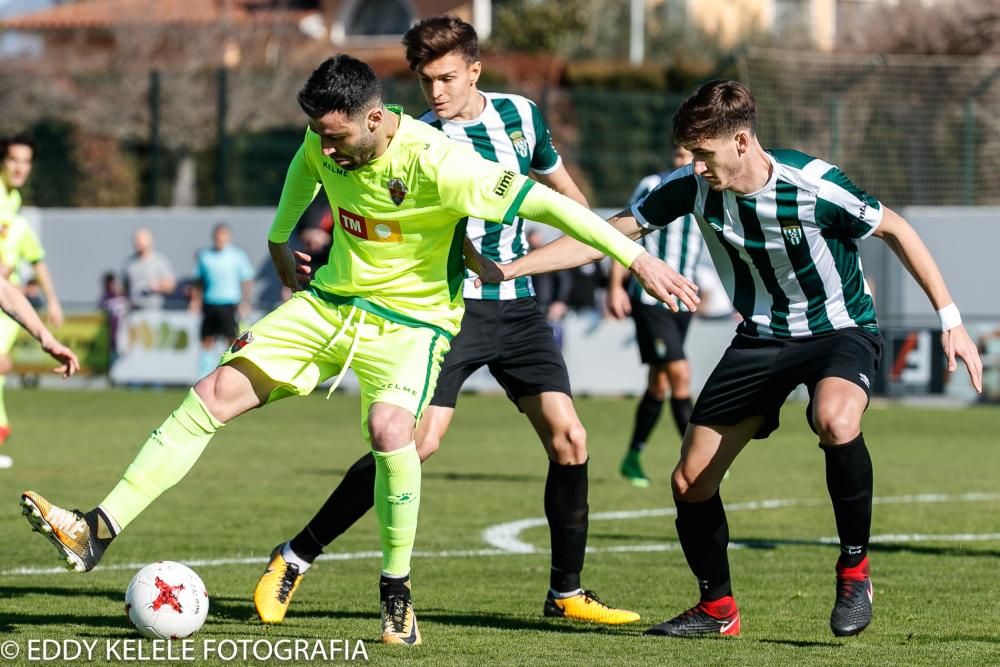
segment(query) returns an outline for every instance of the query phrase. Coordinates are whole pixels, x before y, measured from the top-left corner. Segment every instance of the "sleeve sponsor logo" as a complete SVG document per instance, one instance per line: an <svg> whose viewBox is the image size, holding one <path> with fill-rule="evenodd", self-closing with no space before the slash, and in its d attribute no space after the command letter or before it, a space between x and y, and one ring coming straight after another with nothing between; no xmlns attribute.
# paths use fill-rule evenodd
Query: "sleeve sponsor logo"
<svg viewBox="0 0 1000 667"><path fill-rule="evenodd" d="M402 242L403 238L398 221L388 221L368 219L365 217L338 207L338 216L341 228L346 232L360 239L370 241L396 243Z"/></svg>
<svg viewBox="0 0 1000 667"><path fill-rule="evenodd" d="M513 171L505 170L496 184L493 189L494 194L500 197L504 197L508 192L515 179L516 175Z"/></svg>

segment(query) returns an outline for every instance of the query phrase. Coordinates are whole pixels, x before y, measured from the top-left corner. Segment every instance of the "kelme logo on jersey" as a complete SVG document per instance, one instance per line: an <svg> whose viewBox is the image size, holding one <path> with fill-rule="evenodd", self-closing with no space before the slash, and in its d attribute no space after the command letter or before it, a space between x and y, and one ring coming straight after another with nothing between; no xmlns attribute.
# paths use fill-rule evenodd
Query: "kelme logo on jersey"
<svg viewBox="0 0 1000 667"><path fill-rule="evenodd" d="M511 171L507 170L502 173L500 178L493 189L494 194L500 197L502 197L506 195L514 181L516 174Z"/></svg>
<svg viewBox="0 0 1000 667"><path fill-rule="evenodd" d="M338 214L340 225L346 232L362 240L396 243L402 242L403 238L398 221L387 221L370 219L338 207Z"/></svg>
<svg viewBox="0 0 1000 667"><path fill-rule="evenodd" d="M253 333L249 330L245 332L238 338L234 341L230 349L230 353L235 354L241 350L249 344L253 342L254 338Z"/></svg>
<svg viewBox="0 0 1000 667"><path fill-rule="evenodd" d="M789 221L781 221L782 233L791 245L798 245L802 239L803 235L802 228L797 222Z"/></svg>
<svg viewBox="0 0 1000 667"><path fill-rule="evenodd" d="M405 197L408 192L408 188L402 180L398 178L393 178L388 181L387 186L392 201L398 206L402 203Z"/></svg>
<svg viewBox="0 0 1000 667"><path fill-rule="evenodd" d="M523 132L519 130L515 130L514 132L510 133L509 137L518 155L523 158L527 158L529 153L529 147L528 142Z"/></svg>

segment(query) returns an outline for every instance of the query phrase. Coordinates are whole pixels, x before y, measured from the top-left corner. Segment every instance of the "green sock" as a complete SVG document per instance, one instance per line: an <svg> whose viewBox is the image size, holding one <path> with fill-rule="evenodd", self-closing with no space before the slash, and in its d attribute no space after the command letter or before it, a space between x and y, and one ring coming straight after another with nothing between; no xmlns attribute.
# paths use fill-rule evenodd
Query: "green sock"
<svg viewBox="0 0 1000 667"><path fill-rule="evenodd" d="M403 448L386 453L373 451L376 467L375 496L375 507L380 526L380 531L383 554L383 573L391 576L400 577L408 575L410 571L410 562L416 531L420 496L421 474L420 460L413 442Z"/></svg>
<svg viewBox="0 0 1000 667"><path fill-rule="evenodd" d="M5 375L0 375L0 426L8 426L9 422L4 399L4 390L7 379Z"/></svg>
<svg viewBox="0 0 1000 667"><path fill-rule="evenodd" d="M123 529L161 494L181 480L193 466L216 431L224 425L210 413L196 393L192 389L179 406L150 436L124 474L121 480L99 506L113 519L119 530Z"/></svg>

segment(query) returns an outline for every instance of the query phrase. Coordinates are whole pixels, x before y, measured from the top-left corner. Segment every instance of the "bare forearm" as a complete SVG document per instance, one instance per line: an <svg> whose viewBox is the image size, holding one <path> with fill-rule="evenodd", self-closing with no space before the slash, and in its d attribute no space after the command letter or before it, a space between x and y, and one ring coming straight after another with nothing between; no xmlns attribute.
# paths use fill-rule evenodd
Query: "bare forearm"
<svg viewBox="0 0 1000 667"><path fill-rule="evenodd" d="M52 338L51 334L45 326L27 299L19 289L6 280L0 280L0 309L27 331L40 343Z"/></svg>
<svg viewBox="0 0 1000 667"><path fill-rule="evenodd" d="M890 214L895 217L886 230L880 230L876 232L900 260L928 297L933 307L937 310L952 303L952 299L939 268L926 245L913 228L896 214L886 211L887 221Z"/></svg>
<svg viewBox="0 0 1000 667"><path fill-rule="evenodd" d="M602 259L605 255L600 251L569 236L564 236L537 250L531 252L509 265L511 277L515 277L574 268ZM624 211L607 220L607 224L631 239L639 238L642 230L628 212Z"/></svg>
<svg viewBox="0 0 1000 667"><path fill-rule="evenodd" d="M58 308L60 304L58 297L54 289L50 273L47 268L47 265L43 262L36 262L33 267L35 275L42 290L45 297L46 302L49 306Z"/></svg>

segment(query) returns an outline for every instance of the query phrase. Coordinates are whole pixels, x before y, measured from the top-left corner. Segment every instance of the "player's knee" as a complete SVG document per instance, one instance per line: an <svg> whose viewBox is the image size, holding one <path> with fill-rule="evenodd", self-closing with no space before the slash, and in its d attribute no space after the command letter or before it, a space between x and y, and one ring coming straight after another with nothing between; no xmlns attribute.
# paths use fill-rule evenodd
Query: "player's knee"
<svg viewBox="0 0 1000 667"><path fill-rule="evenodd" d="M648 382L647 391L653 398L659 401L665 401L670 385L666 371L664 367L650 367Z"/></svg>
<svg viewBox="0 0 1000 667"><path fill-rule="evenodd" d="M671 486L673 497L677 500L685 502L702 502L711 498L717 489L717 485L708 480L704 475L696 474L680 465L674 469L671 478Z"/></svg>
<svg viewBox="0 0 1000 667"><path fill-rule="evenodd" d="M822 443L832 445L848 443L856 438L860 432L860 425L856 419L840 410L824 409L819 409L814 416L813 423Z"/></svg>
<svg viewBox="0 0 1000 667"><path fill-rule="evenodd" d="M553 434L550 446L550 458L559 465L579 465L587 461L586 430L579 421L571 421L553 428Z"/></svg>
<svg viewBox="0 0 1000 667"><path fill-rule="evenodd" d="M377 412L373 410L369 415L369 430L373 448L377 451L387 452L399 448L414 440L414 420L412 416L400 410Z"/></svg>
<svg viewBox="0 0 1000 667"><path fill-rule="evenodd" d="M674 395L687 395L690 388L691 376L690 367L686 364L677 364L669 370L670 383Z"/></svg>
<svg viewBox="0 0 1000 667"><path fill-rule="evenodd" d="M417 440L417 452L422 463L425 461L437 452L440 446L440 438L433 436L425 436Z"/></svg>

